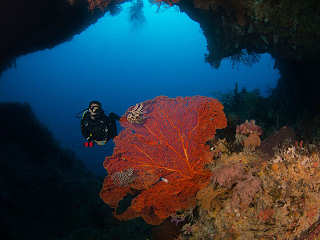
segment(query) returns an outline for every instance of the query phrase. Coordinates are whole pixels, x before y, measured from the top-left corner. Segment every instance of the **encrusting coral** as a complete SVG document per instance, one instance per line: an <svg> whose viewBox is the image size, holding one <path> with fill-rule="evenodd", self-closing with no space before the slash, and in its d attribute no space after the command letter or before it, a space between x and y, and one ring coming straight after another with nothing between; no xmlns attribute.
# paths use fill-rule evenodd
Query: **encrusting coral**
<svg viewBox="0 0 320 240"><path fill-rule="evenodd" d="M106 157L104 165L109 175L105 178L100 195L104 202L115 209L114 213L115 217L121 220L127 220L141 216L149 224L158 225L177 211L194 207L196 203L196 193L210 182L211 172L205 166L213 160L211 149L205 143L214 136L217 129L225 128L227 124L223 109L223 105L218 101L212 98L199 96L170 98L162 96L140 103L147 110L144 114L145 121L141 124L132 124L125 115L119 120L124 129L114 138L115 146L112 156ZM130 206L120 214L116 213L119 203L126 195L138 193L132 201Z"/></svg>
<svg viewBox="0 0 320 240"><path fill-rule="evenodd" d="M211 184L197 193L198 209L198 218L186 223L186 226L180 234L179 239L244 239L248 240L261 239L291 240L296 239L318 239L320 231L320 152L316 150L310 151L306 146L293 144L284 146L277 150L273 156L266 160L257 152L224 153L217 159L211 167L213 175ZM184 229L188 229L187 233Z"/></svg>

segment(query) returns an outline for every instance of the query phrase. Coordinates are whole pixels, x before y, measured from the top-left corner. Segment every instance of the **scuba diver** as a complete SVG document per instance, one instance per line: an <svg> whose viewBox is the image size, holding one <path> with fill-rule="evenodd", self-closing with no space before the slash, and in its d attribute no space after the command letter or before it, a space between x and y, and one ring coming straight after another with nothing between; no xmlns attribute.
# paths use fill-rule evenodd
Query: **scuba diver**
<svg viewBox="0 0 320 240"><path fill-rule="evenodd" d="M120 120L120 116L116 114L111 112L107 117L103 110L100 102L96 101L90 101L88 109L84 110L82 115L81 122L81 130L83 137L88 141L84 143L84 147L93 147L94 142L98 145L103 145L111 139L113 139L117 134L116 120Z"/></svg>

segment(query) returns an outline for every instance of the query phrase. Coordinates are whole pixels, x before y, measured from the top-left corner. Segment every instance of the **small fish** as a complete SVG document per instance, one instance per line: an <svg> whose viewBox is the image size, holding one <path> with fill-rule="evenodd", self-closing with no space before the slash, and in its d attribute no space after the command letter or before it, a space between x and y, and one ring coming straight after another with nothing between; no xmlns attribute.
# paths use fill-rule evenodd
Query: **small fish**
<svg viewBox="0 0 320 240"><path fill-rule="evenodd" d="M162 182L168 183L169 182L168 179L161 177L160 176L160 181L164 181Z"/></svg>

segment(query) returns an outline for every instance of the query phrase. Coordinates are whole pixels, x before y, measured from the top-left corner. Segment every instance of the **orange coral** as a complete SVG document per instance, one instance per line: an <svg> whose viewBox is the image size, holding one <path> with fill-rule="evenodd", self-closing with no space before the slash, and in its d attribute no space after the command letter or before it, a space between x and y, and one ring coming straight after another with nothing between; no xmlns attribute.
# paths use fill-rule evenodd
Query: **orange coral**
<svg viewBox="0 0 320 240"><path fill-rule="evenodd" d="M239 134L249 136L251 134L256 134L257 136L261 136L263 132L260 126L259 126L255 124L255 120L249 120L251 121L246 120L245 123L240 124L242 125L237 125L236 130L236 134Z"/></svg>
<svg viewBox="0 0 320 240"><path fill-rule="evenodd" d="M268 209L261 210L258 215L258 217L261 221L265 222L271 218L274 214L274 210L271 208L266 208Z"/></svg>
<svg viewBox="0 0 320 240"><path fill-rule="evenodd" d="M93 10L98 7L99 8L102 10L106 8L109 4L112 1L110 0L88 0L89 8L91 10Z"/></svg>
<svg viewBox="0 0 320 240"><path fill-rule="evenodd" d="M250 123L247 119L244 124L238 125L237 124L236 131L236 141L242 145L243 145L245 150L253 151L262 144L259 136L261 136L263 132L261 128L259 126L255 124L255 120L251 120Z"/></svg>
<svg viewBox="0 0 320 240"><path fill-rule="evenodd" d="M93 11L94 9L98 8L102 11L105 11L109 5L109 4L114 3L119 3L125 1L123 0L88 0L88 6L89 10ZM70 2L74 2L76 0L67 0Z"/></svg>
<svg viewBox="0 0 320 240"><path fill-rule="evenodd" d="M253 133L254 134L250 134L247 138L244 138L243 143L244 149L255 151L254 150L261 145L261 141L260 137L257 134Z"/></svg>
<svg viewBox="0 0 320 240"><path fill-rule="evenodd" d="M106 157L104 165L109 174L105 179L100 195L105 202L115 209L114 214L119 220L126 220L140 216L148 223L156 225L178 210L190 208L196 204L195 194L210 182L211 173L203 167L213 159L208 156L209 147L204 143L214 136L216 129L223 128L227 125L222 105L217 100L203 96L169 98L162 95L154 99L143 102L146 121L140 125L130 123L124 115L119 122L124 128L115 139L115 148L112 156ZM117 214L117 208L120 200L128 194L132 194L139 193L132 201L130 207L121 214ZM133 169L134 177L124 185L117 184L112 178L116 172L119 177L121 172L126 172L127 169Z"/></svg>
<svg viewBox="0 0 320 240"><path fill-rule="evenodd" d="M153 0L152 2L159 5L159 6L163 3L165 3L169 5L170 6L172 6L180 1L181 0Z"/></svg>

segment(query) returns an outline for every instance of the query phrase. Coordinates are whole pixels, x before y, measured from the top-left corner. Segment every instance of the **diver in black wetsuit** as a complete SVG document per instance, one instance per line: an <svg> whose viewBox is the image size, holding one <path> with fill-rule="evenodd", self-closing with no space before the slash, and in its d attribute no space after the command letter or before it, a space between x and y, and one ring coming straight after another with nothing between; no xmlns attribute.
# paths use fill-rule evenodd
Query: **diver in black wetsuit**
<svg viewBox="0 0 320 240"><path fill-rule="evenodd" d="M100 102L96 101L91 101L89 104L89 108L84 111L82 115L81 122L81 130L83 137L88 141L84 143L84 147L93 147L94 142L98 145L103 145L111 139L113 139L117 134L116 120L120 120L120 116L116 114L111 112L107 117L103 110Z"/></svg>

